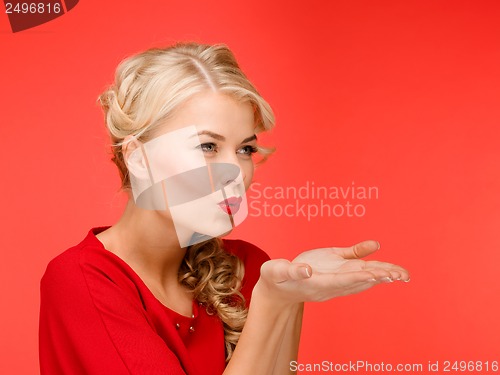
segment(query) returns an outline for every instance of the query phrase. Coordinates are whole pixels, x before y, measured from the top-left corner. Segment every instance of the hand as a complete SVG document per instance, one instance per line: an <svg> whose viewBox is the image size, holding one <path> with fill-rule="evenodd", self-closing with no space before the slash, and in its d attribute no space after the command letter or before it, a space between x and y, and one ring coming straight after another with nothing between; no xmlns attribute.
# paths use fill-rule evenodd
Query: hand
<svg viewBox="0 0 500 375"><path fill-rule="evenodd" d="M287 302L323 301L336 297L360 292L370 288L377 284L391 282L395 280L409 281L409 274L404 268L389 263L374 261L364 261L360 259L378 250L379 244L375 241L365 241L351 247L345 248L324 248L303 252L291 262L283 259L270 260L262 265L260 283L259 287L264 289L269 296Z"/></svg>

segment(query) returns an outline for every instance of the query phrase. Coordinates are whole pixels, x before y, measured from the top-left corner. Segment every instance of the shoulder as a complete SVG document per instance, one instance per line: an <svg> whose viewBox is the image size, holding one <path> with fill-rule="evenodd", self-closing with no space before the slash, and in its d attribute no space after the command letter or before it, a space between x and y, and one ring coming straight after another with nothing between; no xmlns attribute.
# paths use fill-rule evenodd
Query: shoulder
<svg viewBox="0 0 500 375"><path fill-rule="evenodd" d="M85 239L78 244L67 249L52 259L48 264L40 282L40 303L41 315L46 321L56 315L58 319L69 319L69 317L77 317L83 314L88 315L91 313L92 303L88 289L87 281L81 267L81 258L86 249L89 245Z"/></svg>
<svg viewBox="0 0 500 375"><path fill-rule="evenodd" d="M93 231L100 228L92 228L82 240L77 244L65 250L49 261L44 274L42 278L42 282L57 278L62 278L66 275L74 275L74 272L80 268L80 263L83 252L84 249L90 247L97 247L98 243L94 243L93 238L95 238Z"/></svg>
<svg viewBox="0 0 500 375"><path fill-rule="evenodd" d="M78 275L80 268L79 263L82 250L86 246L83 240L78 244L67 249L49 261L41 280L42 287L47 284L53 284L66 283L72 280L75 280Z"/></svg>
<svg viewBox="0 0 500 375"><path fill-rule="evenodd" d="M69 318L78 316L80 321L85 321L89 324L95 324L88 321L98 321L96 311L125 311L142 314L144 302L141 297L145 292L144 286L138 275L122 260L105 248L95 235L98 230L92 228L87 237L78 244L64 251L49 262L40 283L40 290L41 310L46 316L49 311L57 311L57 316Z"/></svg>
<svg viewBox="0 0 500 375"><path fill-rule="evenodd" d="M77 293L87 291L89 279L89 274L99 274L99 278L105 281L109 281L111 275L118 265L102 246L95 236L95 233L101 228L92 228L88 233L86 237L77 244L67 249L55 257L49 262L41 279L40 285L42 294L55 294L61 296L64 294L69 297Z"/></svg>

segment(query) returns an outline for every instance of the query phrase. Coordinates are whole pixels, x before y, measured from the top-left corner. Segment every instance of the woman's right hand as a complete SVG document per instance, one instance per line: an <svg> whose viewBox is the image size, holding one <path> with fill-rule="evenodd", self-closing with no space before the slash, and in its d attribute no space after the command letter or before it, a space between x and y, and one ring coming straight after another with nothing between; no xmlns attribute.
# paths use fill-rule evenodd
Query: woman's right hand
<svg viewBox="0 0 500 375"><path fill-rule="evenodd" d="M397 280L409 282L409 272L401 267L390 263L374 261L365 261L360 259L378 250L379 244L375 241L365 241L347 248L324 248L307 251L302 253L291 262L284 259L277 259L268 261L261 266L261 276L254 290L260 290L275 302L281 301L285 304L312 301L325 301L332 298L360 292L370 288L378 284L391 282Z"/></svg>

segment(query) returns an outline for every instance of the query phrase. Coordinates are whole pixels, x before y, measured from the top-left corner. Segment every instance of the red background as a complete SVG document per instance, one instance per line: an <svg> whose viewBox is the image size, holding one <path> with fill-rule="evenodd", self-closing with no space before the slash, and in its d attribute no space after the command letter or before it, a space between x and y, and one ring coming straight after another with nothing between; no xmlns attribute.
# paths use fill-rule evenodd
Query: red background
<svg viewBox="0 0 500 375"><path fill-rule="evenodd" d="M277 153L256 173L256 180L266 186L302 186L308 181L323 186L378 186L380 198L365 201L366 215L358 218L251 217L231 235L257 244L274 257L291 258L302 250L333 245L348 245L370 238L379 240L383 246L375 258L405 265L411 272L412 282L383 285L362 294L307 306L299 356L301 362L362 360L390 363L425 363L438 360L500 360L500 278L497 271L500 259L500 151L498 146L500 110L500 4L496 1L404 1L240 2L128 1L114 2L83 0L67 14L39 27L12 34L6 14L0 14L1 78L1 204L2 210L0 279L0 374L32 374L38 372L37 339L40 279L49 260L84 237L90 227L113 224L120 214L124 200L117 192L120 180L109 158L102 115L95 99L111 80L116 66L123 57L147 48L184 40L226 43L234 51L243 69L276 111L277 127L264 141L277 147Z"/></svg>

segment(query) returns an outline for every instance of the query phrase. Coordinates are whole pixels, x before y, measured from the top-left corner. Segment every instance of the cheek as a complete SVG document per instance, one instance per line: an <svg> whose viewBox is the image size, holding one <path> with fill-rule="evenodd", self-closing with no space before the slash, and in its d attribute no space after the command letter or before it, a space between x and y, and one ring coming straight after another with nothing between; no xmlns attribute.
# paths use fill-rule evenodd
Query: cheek
<svg viewBox="0 0 500 375"><path fill-rule="evenodd" d="M241 165L242 171L241 169L244 180L245 190L248 190L252 181L254 172L254 165L252 161L247 162Z"/></svg>

